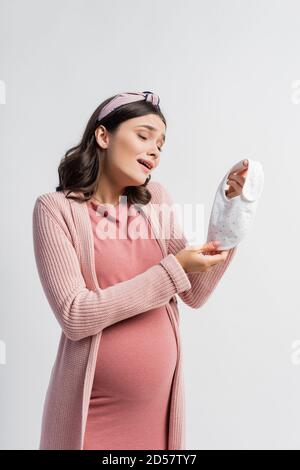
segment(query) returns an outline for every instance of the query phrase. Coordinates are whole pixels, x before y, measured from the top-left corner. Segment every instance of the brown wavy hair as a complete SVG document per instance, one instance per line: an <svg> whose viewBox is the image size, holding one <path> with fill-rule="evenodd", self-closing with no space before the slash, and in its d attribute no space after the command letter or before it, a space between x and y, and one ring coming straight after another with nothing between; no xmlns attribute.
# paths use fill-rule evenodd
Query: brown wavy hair
<svg viewBox="0 0 300 470"><path fill-rule="evenodd" d="M121 123L129 119L142 116L149 114L155 114L159 116L167 128L166 120L159 107L146 100L137 101L123 105L114 110L98 122L97 119L99 113L106 104L117 95L113 95L101 103L95 110L89 119L80 142L75 146L69 149L61 160L58 168L59 180L59 184L56 188L56 191L61 191L68 190L66 197L84 202L89 200L93 195L95 191L100 172L100 162L104 157L106 150L101 148L96 141L95 131L99 125L103 125L112 134L116 132ZM127 196L127 201L131 204L147 204L151 199L151 193L146 187L152 177L149 175L145 183L138 186L127 186L122 194ZM81 191L84 195L84 199L68 195L73 192Z"/></svg>

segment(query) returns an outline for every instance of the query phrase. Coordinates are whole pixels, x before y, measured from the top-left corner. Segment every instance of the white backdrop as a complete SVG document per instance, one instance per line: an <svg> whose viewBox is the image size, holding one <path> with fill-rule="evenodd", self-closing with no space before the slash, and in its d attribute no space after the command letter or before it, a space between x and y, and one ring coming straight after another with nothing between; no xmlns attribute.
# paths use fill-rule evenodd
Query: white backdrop
<svg viewBox="0 0 300 470"><path fill-rule="evenodd" d="M203 203L206 227L215 192L221 178L235 162L248 156L262 163L265 171L265 187L259 204L254 226L240 245L234 260L207 303L201 309L192 309L179 300L187 412L187 449L300 449L300 385L299 252L299 129L300 119L299 2L269 0L149 1L51 0L0 0L0 130L2 227L1 234L1 327L0 331L1 423L0 448L5 449L38 449L43 402L58 344L60 329L43 293L35 264L32 241L32 209L38 195L55 190L58 180L57 166L65 151L77 143L90 115L102 100L117 92L150 90L159 94L168 125L166 143L159 167L152 179L161 181L178 203Z"/></svg>

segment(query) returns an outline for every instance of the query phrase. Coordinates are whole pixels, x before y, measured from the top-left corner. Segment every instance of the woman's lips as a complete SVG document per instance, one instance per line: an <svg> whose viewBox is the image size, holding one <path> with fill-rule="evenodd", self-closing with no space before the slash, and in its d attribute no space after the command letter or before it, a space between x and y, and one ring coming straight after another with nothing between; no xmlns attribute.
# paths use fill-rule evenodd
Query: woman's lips
<svg viewBox="0 0 300 470"><path fill-rule="evenodd" d="M151 170L144 165L138 162L137 162L138 164L145 173L149 173Z"/></svg>

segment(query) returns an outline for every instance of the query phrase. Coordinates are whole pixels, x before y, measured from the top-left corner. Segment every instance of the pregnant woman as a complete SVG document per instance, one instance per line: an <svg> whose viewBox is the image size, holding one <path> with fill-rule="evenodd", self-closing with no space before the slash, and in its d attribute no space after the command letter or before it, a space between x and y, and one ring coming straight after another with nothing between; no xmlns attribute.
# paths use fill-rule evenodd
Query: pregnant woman
<svg viewBox="0 0 300 470"><path fill-rule="evenodd" d="M80 143L66 153L59 166L59 185L54 192L44 193L37 198L33 212L33 237L36 263L41 283L50 306L62 330L57 353L45 399L39 449L185 449L185 400L179 328L179 313L176 294L191 308L200 308L212 293L233 258L236 248L218 252L217 240L198 247L188 247L186 238L171 208L172 200L162 183L150 181L151 175L159 165L166 134L166 121L159 106L159 96L151 92L135 93L128 92L112 96L99 105L90 118ZM236 173L228 190L228 198L240 193L245 173Z"/></svg>

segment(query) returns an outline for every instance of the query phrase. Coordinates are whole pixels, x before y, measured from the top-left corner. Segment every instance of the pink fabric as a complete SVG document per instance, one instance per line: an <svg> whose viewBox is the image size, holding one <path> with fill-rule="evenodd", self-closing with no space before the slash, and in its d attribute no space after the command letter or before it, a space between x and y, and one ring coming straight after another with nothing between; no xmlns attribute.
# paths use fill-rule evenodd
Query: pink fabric
<svg viewBox="0 0 300 470"><path fill-rule="evenodd" d="M168 449L168 426L171 386L177 360L177 350L176 339L166 307L161 306L124 320L104 329L98 353L85 434L84 449ZM125 218L118 217L120 204L116 210L116 215L112 206L107 217L102 209L106 206L90 202L88 206L93 229L96 272L99 284L104 289L109 286L134 277L159 262L163 257L156 239L150 238L150 231L148 238L131 238L129 230L126 239L111 238L101 239L97 236L97 230L104 221L107 229L128 228L133 221L136 227L138 221L146 230L145 221L141 215L131 215L124 209Z"/></svg>
<svg viewBox="0 0 300 470"><path fill-rule="evenodd" d="M161 206L171 207L172 199L162 184L151 180L147 186L151 194L151 202L141 208L155 233L162 255L160 261L136 276L103 289L99 286L95 266L93 233L87 203L71 199L71 197L84 197L82 192L57 191L40 195L35 202L32 221L34 253L40 281L50 307L62 330L56 358L53 365L44 403L39 449L82 449L98 352L102 335L106 328L124 320L143 314L149 310L165 306L168 312L176 338L178 355L171 389L168 434L168 449L185 449L185 399L183 365L179 326L180 320L175 293L191 308L198 309L208 300L234 257L237 247L230 249L227 259L206 272L186 273L174 255L188 243L176 218L171 218L168 234L157 213ZM154 351L156 338L152 338Z"/></svg>

